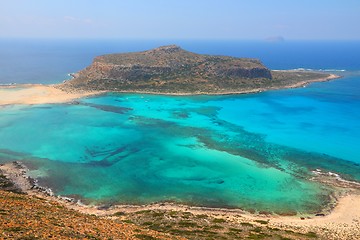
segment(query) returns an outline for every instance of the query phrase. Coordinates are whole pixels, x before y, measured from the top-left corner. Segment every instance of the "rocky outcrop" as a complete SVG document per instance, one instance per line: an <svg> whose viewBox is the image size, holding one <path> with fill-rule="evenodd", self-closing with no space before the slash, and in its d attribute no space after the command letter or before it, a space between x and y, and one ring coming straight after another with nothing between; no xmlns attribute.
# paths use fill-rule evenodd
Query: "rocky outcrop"
<svg viewBox="0 0 360 240"><path fill-rule="evenodd" d="M83 70L74 75L74 78L64 83L62 87L69 88L80 88L84 90L130 91L173 92L184 92L189 93L197 91L204 92L233 89L234 86L239 88L243 85L250 84L254 81L271 81L272 77L271 71L264 66L258 59L238 58L222 56L202 55L186 51L175 45L170 45L142 52L103 55L95 58L92 64Z"/></svg>

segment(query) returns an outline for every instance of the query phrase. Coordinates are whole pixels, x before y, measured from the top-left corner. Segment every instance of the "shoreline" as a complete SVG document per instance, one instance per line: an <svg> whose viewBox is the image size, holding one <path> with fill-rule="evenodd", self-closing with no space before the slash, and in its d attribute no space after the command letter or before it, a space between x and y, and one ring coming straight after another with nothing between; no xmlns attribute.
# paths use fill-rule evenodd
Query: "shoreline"
<svg viewBox="0 0 360 240"><path fill-rule="evenodd" d="M44 198L50 201L58 202L68 208L90 215L94 214L101 217L110 217L119 212L133 213L146 210L174 211L190 212L194 214L207 214L213 217L223 216L237 222L247 222L256 223L256 221L268 221L271 227L291 230L305 232L313 231L318 233L322 236L328 237L328 235L321 235L323 230L325 234L338 237L326 239L354 239L353 236L360 239L360 208L355 206L360 206L360 183L347 181L343 179L335 173L324 173L319 170L313 171L314 176L311 180L316 181L335 188L337 194L333 198L333 204L325 206L318 216L315 214L300 214L293 216L286 216L267 213L253 213L240 209L214 208L193 206L169 202L163 202L144 205L101 205L95 206L82 204L81 202L67 197L54 195L50 189L37 185L36 179L30 178L27 174L27 167L21 164L8 163L4 164L0 164L0 168L11 181L17 185L28 195ZM0 107L15 104L43 104L64 103L73 101L80 98L98 95L108 93L108 91L95 91L91 92L81 91L77 93L59 89L57 85L26 84L22 85L0 86ZM305 86L314 82L325 82L342 77L331 73L325 78L299 82L288 86L270 89L256 89L242 92L183 94L144 92L129 91L120 93L131 93L165 95L179 96L204 95L222 95L254 93L271 90L294 88ZM10 89L17 89L14 91L6 91ZM4 96L3 92L7 92Z"/></svg>
<svg viewBox="0 0 360 240"><path fill-rule="evenodd" d="M51 190L38 185L36 180L27 175L28 170L26 166L20 162L9 162L11 163L0 164L0 172L19 188L23 192L29 196L33 196L58 203L68 208L85 214L108 218L112 218L117 213L135 214L136 212L147 211L162 211L169 212L174 211L185 212L189 212L195 215L201 215L205 214L214 218L224 217L230 221L240 223L245 222L255 224L261 221L267 221L268 227L278 228L287 231L296 231L304 233L312 231L320 235L326 239L353 239L354 236L360 237L360 208L355 208L360 205L360 183L343 180L339 175L329 172L316 171L313 181L318 181L333 187L336 193L334 197L335 201L332 206L324 206L323 210L316 214L299 214L290 216L271 213L267 212L263 213L261 212L253 213L240 209L217 208L193 206L170 202L163 202L144 205L87 205L68 197L54 195Z"/></svg>
<svg viewBox="0 0 360 240"><path fill-rule="evenodd" d="M62 89L61 84L55 85L28 84L0 85L0 106L8 105L21 104L31 105L40 104L48 104L65 103L73 101L80 98L94 96L114 92L112 93L145 94L157 95L176 96L195 96L199 95L212 96L233 95L240 94L247 94L258 93L266 91L296 88L303 87L316 82L325 82L341 78L341 76L333 74L329 74L327 77L316 79L303 81L293 84L278 87L260 88L238 91L210 92L179 93L144 91L135 91L137 90L129 91L90 91L82 90ZM8 91L13 89L16 91Z"/></svg>
<svg viewBox="0 0 360 240"><path fill-rule="evenodd" d="M64 103L73 101L80 98L97 95L104 93L100 91L91 91L83 92L85 91L80 91L76 93L68 92L61 90L55 87L55 85L29 84L17 84L13 85L4 85L0 86L0 106L4 105L27 104L25 105L47 104Z"/></svg>
<svg viewBox="0 0 360 240"><path fill-rule="evenodd" d="M342 78L342 76L334 74L328 74L328 76L327 77L309 80L302 81L297 83L283 86L276 87L262 88L256 88L247 90L237 91L212 92L204 92L182 93L175 93L163 92L141 91L132 90L126 91L104 91L106 92L123 93L127 93L132 94L130 93L143 94L157 95L174 96L197 96L201 95L208 96L216 96L244 94L251 94L275 90L290 89L304 87L312 83L321 82L327 82L333 80ZM282 70L283 72L290 71L292 70Z"/></svg>

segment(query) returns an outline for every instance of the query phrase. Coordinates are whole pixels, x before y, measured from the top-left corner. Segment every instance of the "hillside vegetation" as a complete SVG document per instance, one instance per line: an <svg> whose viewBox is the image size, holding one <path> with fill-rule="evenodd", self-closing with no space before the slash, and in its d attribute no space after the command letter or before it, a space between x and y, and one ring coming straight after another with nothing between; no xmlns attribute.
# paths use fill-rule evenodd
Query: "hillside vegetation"
<svg viewBox="0 0 360 240"><path fill-rule="evenodd" d="M234 93L251 92L283 87L305 81L310 81L327 77L328 74L305 72L274 72L265 67L258 59L239 58L224 56L215 56L198 54L186 51L175 45L170 45L142 52L114 54L105 55L96 57L91 65L75 74L73 79L66 82L59 87L65 90L77 91L81 90L86 91L99 91L140 92L179 94L213 94Z"/></svg>

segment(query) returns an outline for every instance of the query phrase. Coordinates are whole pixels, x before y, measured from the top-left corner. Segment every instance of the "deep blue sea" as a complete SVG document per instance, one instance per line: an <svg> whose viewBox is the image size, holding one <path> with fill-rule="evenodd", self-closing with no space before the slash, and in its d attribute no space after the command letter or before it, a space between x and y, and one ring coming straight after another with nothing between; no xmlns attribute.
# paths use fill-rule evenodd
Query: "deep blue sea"
<svg viewBox="0 0 360 240"><path fill-rule="evenodd" d="M238 41L162 40L74 40L8 39L0 39L0 83L56 83L66 79L68 73L76 72L90 64L95 56L109 53L120 52L142 51L164 45L176 44L187 50L204 54L226 55L240 57L259 58L268 67L272 69L291 69L300 68L315 69L360 70L360 42L348 41L337 42L329 41L300 41L278 42L252 41Z"/></svg>
<svg viewBox="0 0 360 240"><path fill-rule="evenodd" d="M314 69L343 75L342 79L321 83L315 83L303 88L271 91L255 94L220 96L167 96L111 93L95 97L80 99L76 104L16 105L0 106L0 161L21 160L31 169L30 174L39 179L40 183L53 189L56 194L71 196L89 203L117 203L140 204L161 201L174 201L196 205L218 207L233 207L280 212L292 211L315 212L328 202L331 189L325 186L310 180L314 169L339 173L346 179L360 181L360 77L360 42L290 42L232 41L102 40L14 40L0 40L0 84L19 83L38 83L49 84L62 82L68 75L89 65L95 56L108 53L139 51L170 44L177 44L187 50L199 53L258 58L271 69Z"/></svg>

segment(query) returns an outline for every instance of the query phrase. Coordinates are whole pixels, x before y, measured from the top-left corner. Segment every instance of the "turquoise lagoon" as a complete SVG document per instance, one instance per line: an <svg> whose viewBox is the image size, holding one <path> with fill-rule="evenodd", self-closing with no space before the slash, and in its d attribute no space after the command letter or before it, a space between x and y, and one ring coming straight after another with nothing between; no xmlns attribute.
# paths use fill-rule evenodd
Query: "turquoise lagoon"
<svg viewBox="0 0 360 240"><path fill-rule="evenodd" d="M173 201L202 206L238 208L283 212L293 211L306 212L317 211L328 202L331 189L309 180L313 169L335 172L350 180L360 181L360 152L359 148L360 130L360 42L304 41L287 41L280 43L253 41L137 40L52 40L0 39L0 84L21 83L57 83L68 77L66 73L75 72L89 65L94 56L106 53L140 51L168 44L177 44L187 50L200 53L260 58L270 69L291 69L296 68L332 70L345 76L341 80L312 84L306 88L272 91L255 94L224 96L165 96L130 94L113 94L81 99L77 103L44 105L14 105L0 106L0 163L21 159L31 170L29 174L39 179L39 183L53 189L56 194L72 196L88 203L103 204L115 204L119 203L140 204L161 201Z"/></svg>
<svg viewBox="0 0 360 240"><path fill-rule="evenodd" d="M45 105L8 105L0 108L0 161L21 160L32 169L29 174L39 179L40 184L52 188L56 194L75 197L88 203L103 204L143 204L162 201L171 201L201 206L253 209L280 212L315 212L328 202L331 189L310 180L312 170L319 168L325 171L337 172L347 179L360 181L360 151L357 144L360 134L360 96L358 92L360 85L360 76L356 73L348 73L343 79L330 82L313 84L305 88L272 91L255 94L220 96L170 96L110 93L105 95L81 99L73 103Z"/></svg>

